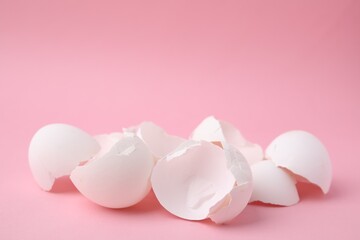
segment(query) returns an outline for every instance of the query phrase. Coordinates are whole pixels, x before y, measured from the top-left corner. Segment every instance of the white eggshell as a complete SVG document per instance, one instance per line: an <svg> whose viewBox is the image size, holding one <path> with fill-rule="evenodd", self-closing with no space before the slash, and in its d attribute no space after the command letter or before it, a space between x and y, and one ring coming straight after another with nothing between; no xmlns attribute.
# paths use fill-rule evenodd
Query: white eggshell
<svg viewBox="0 0 360 240"><path fill-rule="evenodd" d="M202 140L212 142L226 142L236 147L242 154L250 164L263 160L263 151L261 147L246 140L242 135L239 130L229 123L224 121L221 121L212 116L211 116L204 119L195 129L189 138L197 141Z"/></svg>
<svg viewBox="0 0 360 240"><path fill-rule="evenodd" d="M249 142L248 141L245 145L237 147L241 153L243 155L250 165L251 165L258 162L263 160L264 159L264 155L262 147L260 145Z"/></svg>
<svg viewBox="0 0 360 240"><path fill-rule="evenodd" d="M36 132L30 143L28 155L29 159L30 168L35 179L39 186L44 190L49 191L52 187L55 179L70 174L73 169L82 161L90 159L99 151L100 147L94 138L82 130L70 125L62 124L51 124L43 127Z"/></svg>
<svg viewBox="0 0 360 240"><path fill-rule="evenodd" d="M156 196L163 207L173 214L179 217L190 220L201 220L207 218L212 208L226 196L233 188L235 184L235 179L233 175L227 168L227 161L223 150L219 147L208 142L200 141L202 142L189 141L179 147L167 156L159 160L153 170L151 180L153 189Z"/></svg>
<svg viewBox="0 0 360 240"><path fill-rule="evenodd" d="M251 197L250 202L258 201L271 204L277 205L288 206L296 204L299 200L298 193L296 187L296 180L290 175L282 169L278 167L270 160L265 160L254 164L251 167L253 178L253 191Z"/></svg>
<svg viewBox="0 0 360 240"><path fill-rule="evenodd" d="M123 138L124 138L124 135L122 133L118 132L112 132L114 133L107 134L103 134L94 136L94 137L99 144L100 146L100 151L95 155L94 159L99 158L100 158L110 151L110 150L117 142Z"/></svg>
<svg viewBox="0 0 360 240"><path fill-rule="evenodd" d="M331 184L332 172L332 168L329 155L323 144L313 135L304 131L291 131L283 134L274 139L266 149L266 154L267 158L272 160L276 165L287 169L299 177L299 181L305 180L320 187L324 193L328 192Z"/></svg>
<svg viewBox="0 0 360 240"><path fill-rule="evenodd" d="M221 142L225 141L235 146L238 145L243 145L246 143L246 139L242 136L238 129L229 123L224 121L220 121L213 116L209 116L202 121L193 131L190 138L194 140L203 140L211 142Z"/></svg>
<svg viewBox="0 0 360 240"><path fill-rule="evenodd" d="M70 177L77 189L86 197L90 200L102 206L112 208L123 208L131 206L142 200L148 193L151 187L149 180L153 166L153 156L141 139L135 136L127 136L119 140L111 149L111 150L102 157L91 161L82 166L79 166L73 170Z"/></svg>
<svg viewBox="0 0 360 240"><path fill-rule="evenodd" d="M252 192L252 176L249 164L242 154L234 147L224 142L222 144L224 149L225 155L227 159L227 167L232 173L236 180L236 184L229 194L224 198L222 203L218 207L213 207L212 212L209 217L213 221L218 224L229 222L231 220L241 213L248 203Z"/></svg>
<svg viewBox="0 0 360 240"><path fill-rule="evenodd" d="M181 144L186 141L185 139L175 136L170 135L165 132L165 130L151 122L142 122L139 126L126 129L124 129L125 135L130 135L134 133L143 140L153 154L156 159L160 159L175 149Z"/></svg>
<svg viewBox="0 0 360 240"><path fill-rule="evenodd" d="M251 195L252 189L252 185L250 184L245 184L240 186L235 186L228 196L227 197L226 202L227 203L222 206L214 213L210 214L210 219L214 222L218 224L221 224L229 222L241 213L247 205L249 201Z"/></svg>

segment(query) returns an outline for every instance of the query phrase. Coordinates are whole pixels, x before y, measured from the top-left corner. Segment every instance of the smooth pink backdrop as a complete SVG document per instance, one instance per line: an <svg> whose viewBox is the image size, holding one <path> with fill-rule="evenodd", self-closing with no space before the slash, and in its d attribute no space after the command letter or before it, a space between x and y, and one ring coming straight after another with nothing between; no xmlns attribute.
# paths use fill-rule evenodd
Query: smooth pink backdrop
<svg viewBox="0 0 360 240"><path fill-rule="evenodd" d="M359 221L360 211L360 163L359 159L360 133L360 1L343 0L217 1L36 1L0 0L0 240L22 239L212 239L360 239ZM48 123L61 122L72 124L95 134L114 131L149 119L165 128L168 132L186 137L199 122L209 114L234 123L247 138L265 147L277 134L294 129L304 129L318 136L328 148L333 162L334 175L332 189L325 197L317 189L306 186L300 187L301 203L291 207L275 207L260 205L251 205L229 225L217 226L209 221L192 222L179 219L166 212L151 194L141 203L125 210L111 210L96 206L80 195L68 179L61 179L50 193L42 192L33 180L27 162L27 150L30 139L37 129Z"/></svg>

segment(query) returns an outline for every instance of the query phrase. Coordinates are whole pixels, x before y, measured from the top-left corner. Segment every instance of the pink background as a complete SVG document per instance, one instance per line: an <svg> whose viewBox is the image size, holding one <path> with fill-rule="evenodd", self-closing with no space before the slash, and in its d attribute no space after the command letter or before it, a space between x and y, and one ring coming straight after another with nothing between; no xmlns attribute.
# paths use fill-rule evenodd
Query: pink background
<svg viewBox="0 0 360 240"><path fill-rule="evenodd" d="M174 239L359 239L360 164L358 151L360 144L360 1L343 0L255 1L90 1L14 1L0 0L0 209L0 239L138 239L143 238ZM171 133L186 137L203 118L211 114L235 124L247 138L265 147L277 134L294 129L304 129L318 136L328 148L333 162L334 175L332 189L325 197L315 188L301 186L301 202L293 207L273 207L261 205L251 205L229 225L217 226L208 221L190 222L174 217L161 208L152 194L140 204L124 210L111 210L96 206L80 195L66 178L57 182L52 193L42 192L34 182L27 163L27 150L30 139L36 130L47 123L60 122L69 123L82 128L93 134L115 131L145 120L151 120L162 126Z"/></svg>

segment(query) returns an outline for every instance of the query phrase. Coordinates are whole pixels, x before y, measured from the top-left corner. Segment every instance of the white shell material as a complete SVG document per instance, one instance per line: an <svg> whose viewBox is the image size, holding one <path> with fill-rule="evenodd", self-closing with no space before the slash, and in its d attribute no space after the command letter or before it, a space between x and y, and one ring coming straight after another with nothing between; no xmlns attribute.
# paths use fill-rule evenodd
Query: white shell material
<svg viewBox="0 0 360 240"><path fill-rule="evenodd" d="M277 205L288 206L296 204L299 200L299 196L296 187L296 180L289 174L282 169L278 167L270 160L265 160L254 164L251 167L253 178L253 190L250 202L257 201Z"/></svg>
<svg viewBox="0 0 360 240"><path fill-rule="evenodd" d="M159 160L153 170L151 180L153 189L156 196L163 207L173 214L179 217L190 220L201 220L210 217L215 219L214 221L218 223L229 221L243 209L243 202L239 201L239 205L232 205L237 202L228 201L229 196L237 185L237 180L241 181L240 186L251 183L251 173L245 159L228 159L223 149L220 147L205 141L187 141L167 156ZM248 169L244 170L238 160L243 162ZM232 212L225 209L231 206L235 210ZM246 203L250 197L244 194ZM224 212L220 214L220 209L224 209ZM247 172L244 177L242 171ZM246 178L250 176L250 181Z"/></svg>
<svg viewBox="0 0 360 240"><path fill-rule="evenodd" d="M202 140L212 142L226 142L236 147L246 159L250 164L263 160L263 151L261 147L257 144L252 143L246 140L242 135L239 130L229 123L224 121L221 121L212 116L206 118L195 128L190 137L190 139L197 140Z"/></svg>
<svg viewBox="0 0 360 240"><path fill-rule="evenodd" d="M114 133L107 134L103 134L94 136L94 137L99 144L101 148L99 152L95 155L94 159L100 158L110 151L110 150L117 142L123 138L124 138L124 135L122 133L118 132L112 132Z"/></svg>
<svg viewBox="0 0 360 240"><path fill-rule="evenodd" d="M213 221L218 224L225 223L230 221L242 212L247 205L251 196L253 187L252 184L252 175L250 167L247 161L243 155L239 151L239 150L223 141L222 145L227 159L227 167L232 173L236 180L235 186L234 187L229 194L225 197L221 206L212 211L209 217Z"/></svg>
<svg viewBox="0 0 360 240"><path fill-rule="evenodd" d="M324 194L328 192L331 184L332 174L332 168L329 155L323 144L313 135L304 131L291 131L283 134L274 139L266 149L266 154L267 158L272 160L277 166L288 169L298 177L298 181L302 181L304 180L314 184L320 187Z"/></svg>
<svg viewBox="0 0 360 240"><path fill-rule="evenodd" d="M150 181L150 177L154 161L151 153L141 139L136 136L127 136L118 141L111 149L110 151L100 158L95 159L82 166L75 168L70 177L77 189L86 197L90 200L102 206L110 208L123 208L131 206L141 201L149 192L151 188Z"/></svg>
<svg viewBox="0 0 360 240"><path fill-rule="evenodd" d="M151 122L143 122L138 126L129 128L124 130L125 135L130 135L134 133L143 140L153 154L156 159L160 159L175 149L181 144L186 141L185 139L175 136L167 134L165 130Z"/></svg>
<svg viewBox="0 0 360 240"><path fill-rule="evenodd" d="M100 147L94 138L82 130L66 124L51 124L43 127L37 131L31 140L28 153L30 169L38 185L44 190L49 191L53 186L55 179L70 174L73 169L82 161L90 159L99 151Z"/></svg>

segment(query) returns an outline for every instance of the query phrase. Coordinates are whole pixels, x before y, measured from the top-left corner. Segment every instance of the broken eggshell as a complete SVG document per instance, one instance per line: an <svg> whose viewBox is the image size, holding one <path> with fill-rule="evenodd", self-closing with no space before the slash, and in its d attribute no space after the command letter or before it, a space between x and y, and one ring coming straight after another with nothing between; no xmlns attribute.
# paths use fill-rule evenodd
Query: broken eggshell
<svg viewBox="0 0 360 240"><path fill-rule="evenodd" d="M154 192L157 198L163 207L173 214L179 217L190 220L202 220L209 217L219 224L230 220L242 211L250 197L251 189L247 190L245 194L239 194L239 189L234 190L238 185L237 181L239 180L239 187L249 184L251 184L251 173L248 165L246 161L242 156L237 159L229 159L222 148L216 145L203 141L187 141L167 156L159 160L153 170L151 181ZM233 201L232 194L235 194L238 201ZM243 164L248 168L242 168ZM242 195L244 199L240 199Z"/></svg>
<svg viewBox="0 0 360 240"><path fill-rule="evenodd" d="M72 171L70 178L78 190L88 199L102 206L110 208L123 208L131 206L141 201L149 192L151 188L150 181L150 177L154 162L152 154L142 140L136 136L127 136L122 138L113 145L109 152L101 157L88 162L84 166L79 166Z"/></svg>
<svg viewBox="0 0 360 240"><path fill-rule="evenodd" d="M181 144L186 141L185 139L175 136L167 134L164 129L151 122L143 122L138 126L132 127L124 129L124 135L136 135L143 140L153 154L156 159L160 159L175 149Z"/></svg>
<svg viewBox="0 0 360 240"><path fill-rule="evenodd" d="M117 132L112 132L114 133L107 134L103 134L94 136L94 137L99 144L100 146L100 151L95 155L93 159L101 158L103 156L110 151L111 148L120 140L125 137L124 136L123 133Z"/></svg>
<svg viewBox="0 0 360 240"><path fill-rule="evenodd" d="M251 197L250 202L259 201L265 203L284 206L288 206L296 204L299 200L299 196L296 187L296 181L293 176L290 175L282 169L278 167L270 160L265 160L251 165L251 169L253 178L253 191Z"/></svg>
<svg viewBox="0 0 360 240"><path fill-rule="evenodd" d="M204 119L195 129L191 134L190 139L195 140L203 140L211 142L226 142L236 147L247 160L251 164L263 160L263 151L261 147L257 144L252 143L246 140L242 135L239 130L229 123L224 121L221 121L212 116L211 116Z"/></svg>
<svg viewBox="0 0 360 240"><path fill-rule="evenodd" d="M37 183L43 190L50 191L54 183L55 179L70 174L73 169L82 161L90 159L99 151L100 147L95 139L84 131L71 125L63 124L50 124L43 127L37 131L31 140L28 153L29 163L31 171Z"/></svg>
<svg viewBox="0 0 360 240"><path fill-rule="evenodd" d="M323 193L328 193L331 184L332 172L332 168L329 155L323 144L313 135L304 131L296 130L298 131L292 131L282 134L273 140L266 149L266 158L271 160L279 167L285 168L295 175L298 181L303 181L312 183L320 187Z"/></svg>

